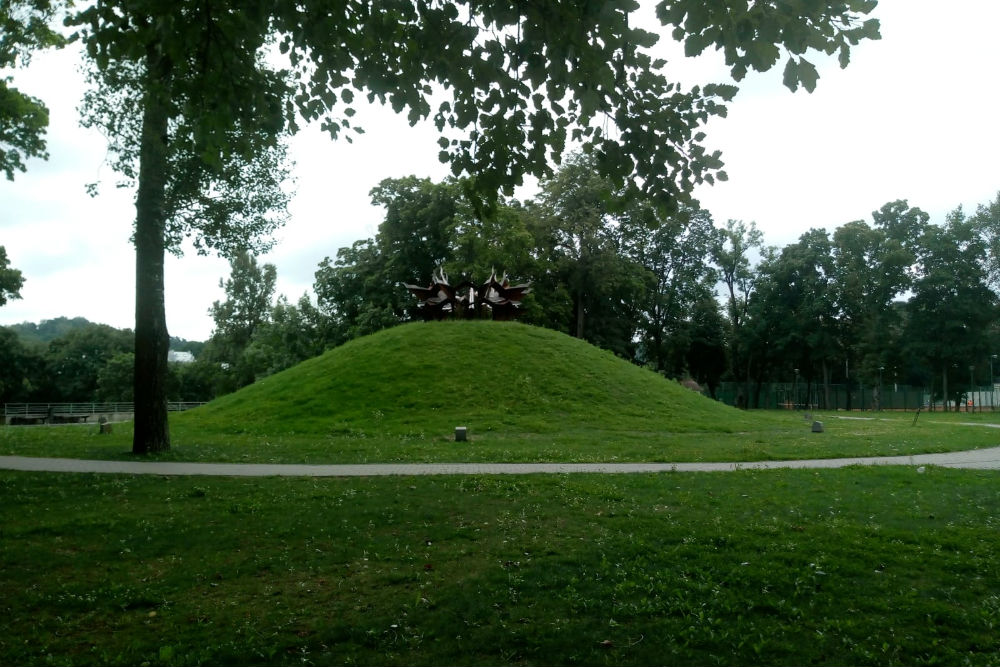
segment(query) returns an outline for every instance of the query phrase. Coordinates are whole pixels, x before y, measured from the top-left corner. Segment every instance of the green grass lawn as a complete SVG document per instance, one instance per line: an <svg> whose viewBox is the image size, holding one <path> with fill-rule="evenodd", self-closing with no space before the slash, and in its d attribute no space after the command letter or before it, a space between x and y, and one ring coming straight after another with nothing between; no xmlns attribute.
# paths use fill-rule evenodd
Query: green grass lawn
<svg viewBox="0 0 1000 667"><path fill-rule="evenodd" d="M996 472L881 467L817 471L791 470L653 474L244 479L0 472L0 665L160 665L479 664L693 665L1000 664L1000 541L1000 488ZM827 430L814 434L801 413L735 411L569 337L516 324L446 323L400 327L347 345L171 421L172 450L148 459L280 463L602 461L743 461L926 453L996 446L1000 437L993 414L891 414L816 414ZM0 454L130 459L131 424L116 424L111 435L98 435L96 426L0 427ZM453 443L453 428L469 426L471 442Z"/></svg>
<svg viewBox="0 0 1000 667"><path fill-rule="evenodd" d="M452 433L397 434L359 431L351 434L297 433L232 433L207 430L187 419L172 419L172 450L145 460L281 463L471 462L746 461L903 455L983 448L1000 445L1000 428L986 428L985 424L1000 424L1000 414L923 413L914 426L912 413L885 413L862 420L818 413L813 416L824 421L825 433L811 433L811 423L795 412L749 413L744 430L730 432L698 431L649 431L577 426L569 423L560 433L534 433L517 430L480 433L472 429L470 443L454 443ZM131 460L131 424L115 424L112 435L99 435L95 425L72 425L45 427L0 427L0 455L14 455Z"/></svg>
<svg viewBox="0 0 1000 667"><path fill-rule="evenodd" d="M0 665L592 664L990 665L999 663L1000 489L993 472L928 469L910 468L600 475L334 479L202 479L0 472L0 601Z"/></svg>

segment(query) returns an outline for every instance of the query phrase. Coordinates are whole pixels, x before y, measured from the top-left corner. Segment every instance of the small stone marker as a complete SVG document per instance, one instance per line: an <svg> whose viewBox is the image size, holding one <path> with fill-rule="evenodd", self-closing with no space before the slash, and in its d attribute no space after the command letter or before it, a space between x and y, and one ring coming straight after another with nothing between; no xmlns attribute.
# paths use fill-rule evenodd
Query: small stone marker
<svg viewBox="0 0 1000 667"><path fill-rule="evenodd" d="M112 426L106 417L103 416L99 418L99 434L110 434L112 431Z"/></svg>
<svg viewBox="0 0 1000 667"><path fill-rule="evenodd" d="M812 424L812 432L816 433L820 433L824 432L823 422L818 421L814 421Z"/></svg>
<svg viewBox="0 0 1000 667"><path fill-rule="evenodd" d="M467 427L463 426L460 426L455 428L455 442L463 442L467 441Z"/></svg>

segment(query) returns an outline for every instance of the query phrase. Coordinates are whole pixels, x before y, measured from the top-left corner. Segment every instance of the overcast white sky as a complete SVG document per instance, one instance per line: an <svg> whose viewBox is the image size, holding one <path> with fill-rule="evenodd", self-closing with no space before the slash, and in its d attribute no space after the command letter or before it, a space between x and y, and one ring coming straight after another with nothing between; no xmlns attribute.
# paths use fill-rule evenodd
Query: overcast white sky
<svg viewBox="0 0 1000 667"><path fill-rule="evenodd" d="M946 212L962 204L968 211L994 198L1000 188L1000 129L998 108L996 31L1000 23L1000 3L989 0L882 0L874 15L881 19L883 40L858 46L846 71L831 61L818 62L821 78L816 93L791 93L781 85L781 65L768 74L748 76L727 117L709 124L707 145L722 150L730 181L698 190L698 197L720 226L729 218L756 221L770 245L785 245L811 227L833 228L851 220L870 219L871 212L890 200L907 199L941 221ZM29 69L16 73L16 86L46 101L51 111L48 162L35 160L11 183L0 179L0 243L26 279L21 299L0 308L0 325L66 316L132 328L134 321L134 255L129 239L134 212L131 191L115 190L115 174L106 164L103 137L78 127L76 107L84 89L72 52L39 54ZM279 245L262 260L277 265L279 291L293 301L310 288L318 263L341 247L374 234L383 212L369 204L368 191L382 179L413 174L438 180L449 174L437 160L436 134L431 124L414 128L388 110L373 108L360 113L368 133L351 143L331 141L316 129L306 130L291 142L297 183L289 224L278 232ZM170 334L194 340L205 340L213 329L208 307L223 296L217 282L229 272L225 260L191 254L167 262L167 317ZM688 84L725 80L726 70L716 54L691 62L671 51L669 71ZM85 184L101 180L101 196L91 199L84 191Z"/></svg>

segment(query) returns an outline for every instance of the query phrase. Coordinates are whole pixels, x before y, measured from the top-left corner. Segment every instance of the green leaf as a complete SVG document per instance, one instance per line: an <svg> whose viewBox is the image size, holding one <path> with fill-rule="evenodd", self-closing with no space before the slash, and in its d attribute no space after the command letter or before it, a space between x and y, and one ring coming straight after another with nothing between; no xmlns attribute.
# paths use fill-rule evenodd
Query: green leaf
<svg viewBox="0 0 1000 667"><path fill-rule="evenodd" d="M794 59L790 57L786 63L783 73L783 84L793 92L797 90L799 81L798 74L798 65Z"/></svg>
<svg viewBox="0 0 1000 667"><path fill-rule="evenodd" d="M775 44L767 42L755 41L750 46L747 53L751 65L758 71L765 71L771 68L778 60L780 53L779 49Z"/></svg>
<svg viewBox="0 0 1000 667"><path fill-rule="evenodd" d="M804 58L800 58L798 70L798 76L804 87L811 94L815 89L819 76L818 72L814 65Z"/></svg>
<svg viewBox="0 0 1000 667"><path fill-rule="evenodd" d="M878 19L870 19L865 21L862 27L862 35L868 39L877 40L881 39L880 28L880 23Z"/></svg>
<svg viewBox="0 0 1000 667"><path fill-rule="evenodd" d="M838 57L840 68L846 68L850 61L850 51L849 47L845 44L840 47L839 57Z"/></svg>

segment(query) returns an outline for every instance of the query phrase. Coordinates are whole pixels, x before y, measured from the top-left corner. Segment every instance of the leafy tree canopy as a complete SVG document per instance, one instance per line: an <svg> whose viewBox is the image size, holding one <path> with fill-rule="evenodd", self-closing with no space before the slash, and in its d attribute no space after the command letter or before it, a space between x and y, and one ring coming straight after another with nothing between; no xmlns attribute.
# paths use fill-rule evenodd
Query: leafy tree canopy
<svg viewBox="0 0 1000 667"><path fill-rule="evenodd" d="M102 324L90 324L85 327L74 329L49 343L45 355L48 377L45 389L50 401L89 401L97 399L98 375L112 357L130 350L133 344L133 333L128 330L121 330Z"/></svg>
<svg viewBox="0 0 1000 667"><path fill-rule="evenodd" d="M510 4L506 2L416 2L409 0L326 2L241 2L238 10L212 3L144 0L100 3L76 13L71 23L80 27L88 52L102 77L130 78L122 63L166 66L178 138L210 163L223 164L234 151L232 127L252 124L275 136L282 128L294 131L302 121L320 121L333 137L363 130L354 124L356 93L390 105L413 123L430 117L442 133L441 156L456 172L475 176L469 185L481 194L510 189L527 173L543 175L559 160L568 141L580 142L595 155L602 171L618 185L640 190L670 203L689 192L694 184L724 177L720 156L703 148L697 128L711 116L725 114L723 102L736 93L733 86L710 85L684 90L667 79L664 61L655 61L646 53L659 36L635 26L636 2ZM656 14L692 56L712 46L722 49L737 81L750 69L767 70L786 52L785 83L791 88L816 86L816 70L803 56L808 52L838 53L846 67L851 45L878 36L878 21L860 19L876 6L872 0L829 1L817 3L727 2L708 7L699 0L662 0ZM287 69L272 72L260 55L273 43L287 58Z"/></svg>
<svg viewBox="0 0 1000 667"><path fill-rule="evenodd" d="M246 362L245 353L259 329L269 320L276 279L276 268L271 264L258 265L255 257L247 253L241 253L230 261L231 275L224 283L220 278L219 286L225 289L225 301L215 301L209 311L215 323L215 328L206 350L208 360L221 364L229 371L231 391L254 381L253 367Z"/></svg>
<svg viewBox="0 0 1000 667"><path fill-rule="evenodd" d="M0 168L8 180L13 180L15 172L26 170L25 159L32 157L48 158L44 133L48 123L48 110L42 101L11 86L12 77L0 75ZM40 48L64 45L65 39L51 27L57 4L46 0L22 0L18 2L0 2L0 71L27 64L33 51Z"/></svg>
<svg viewBox="0 0 1000 667"><path fill-rule="evenodd" d="M21 271L11 268L4 246L0 246L0 306L4 305L8 300L21 298L20 294L20 290L23 285L24 281Z"/></svg>
<svg viewBox="0 0 1000 667"><path fill-rule="evenodd" d="M38 323L28 322L10 325L8 328L16 332L23 341L30 343L47 343L64 336L75 329L84 329L97 324L82 317L69 318L62 316L54 318L42 320Z"/></svg>
<svg viewBox="0 0 1000 667"><path fill-rule="evenodd" d="M990 324L996 322L998 302L997 296L989 287L987 242L981 236L977 218L966 215L960 207L949 213L944 225L926 224L918 240L917 273L912 285L913 295L907 304L906 340L910 351L941 376L941 394L945 400L957 399L957 395L949 389L949 383L969 377L964 371L968 364L989 355Z"/></svg>

